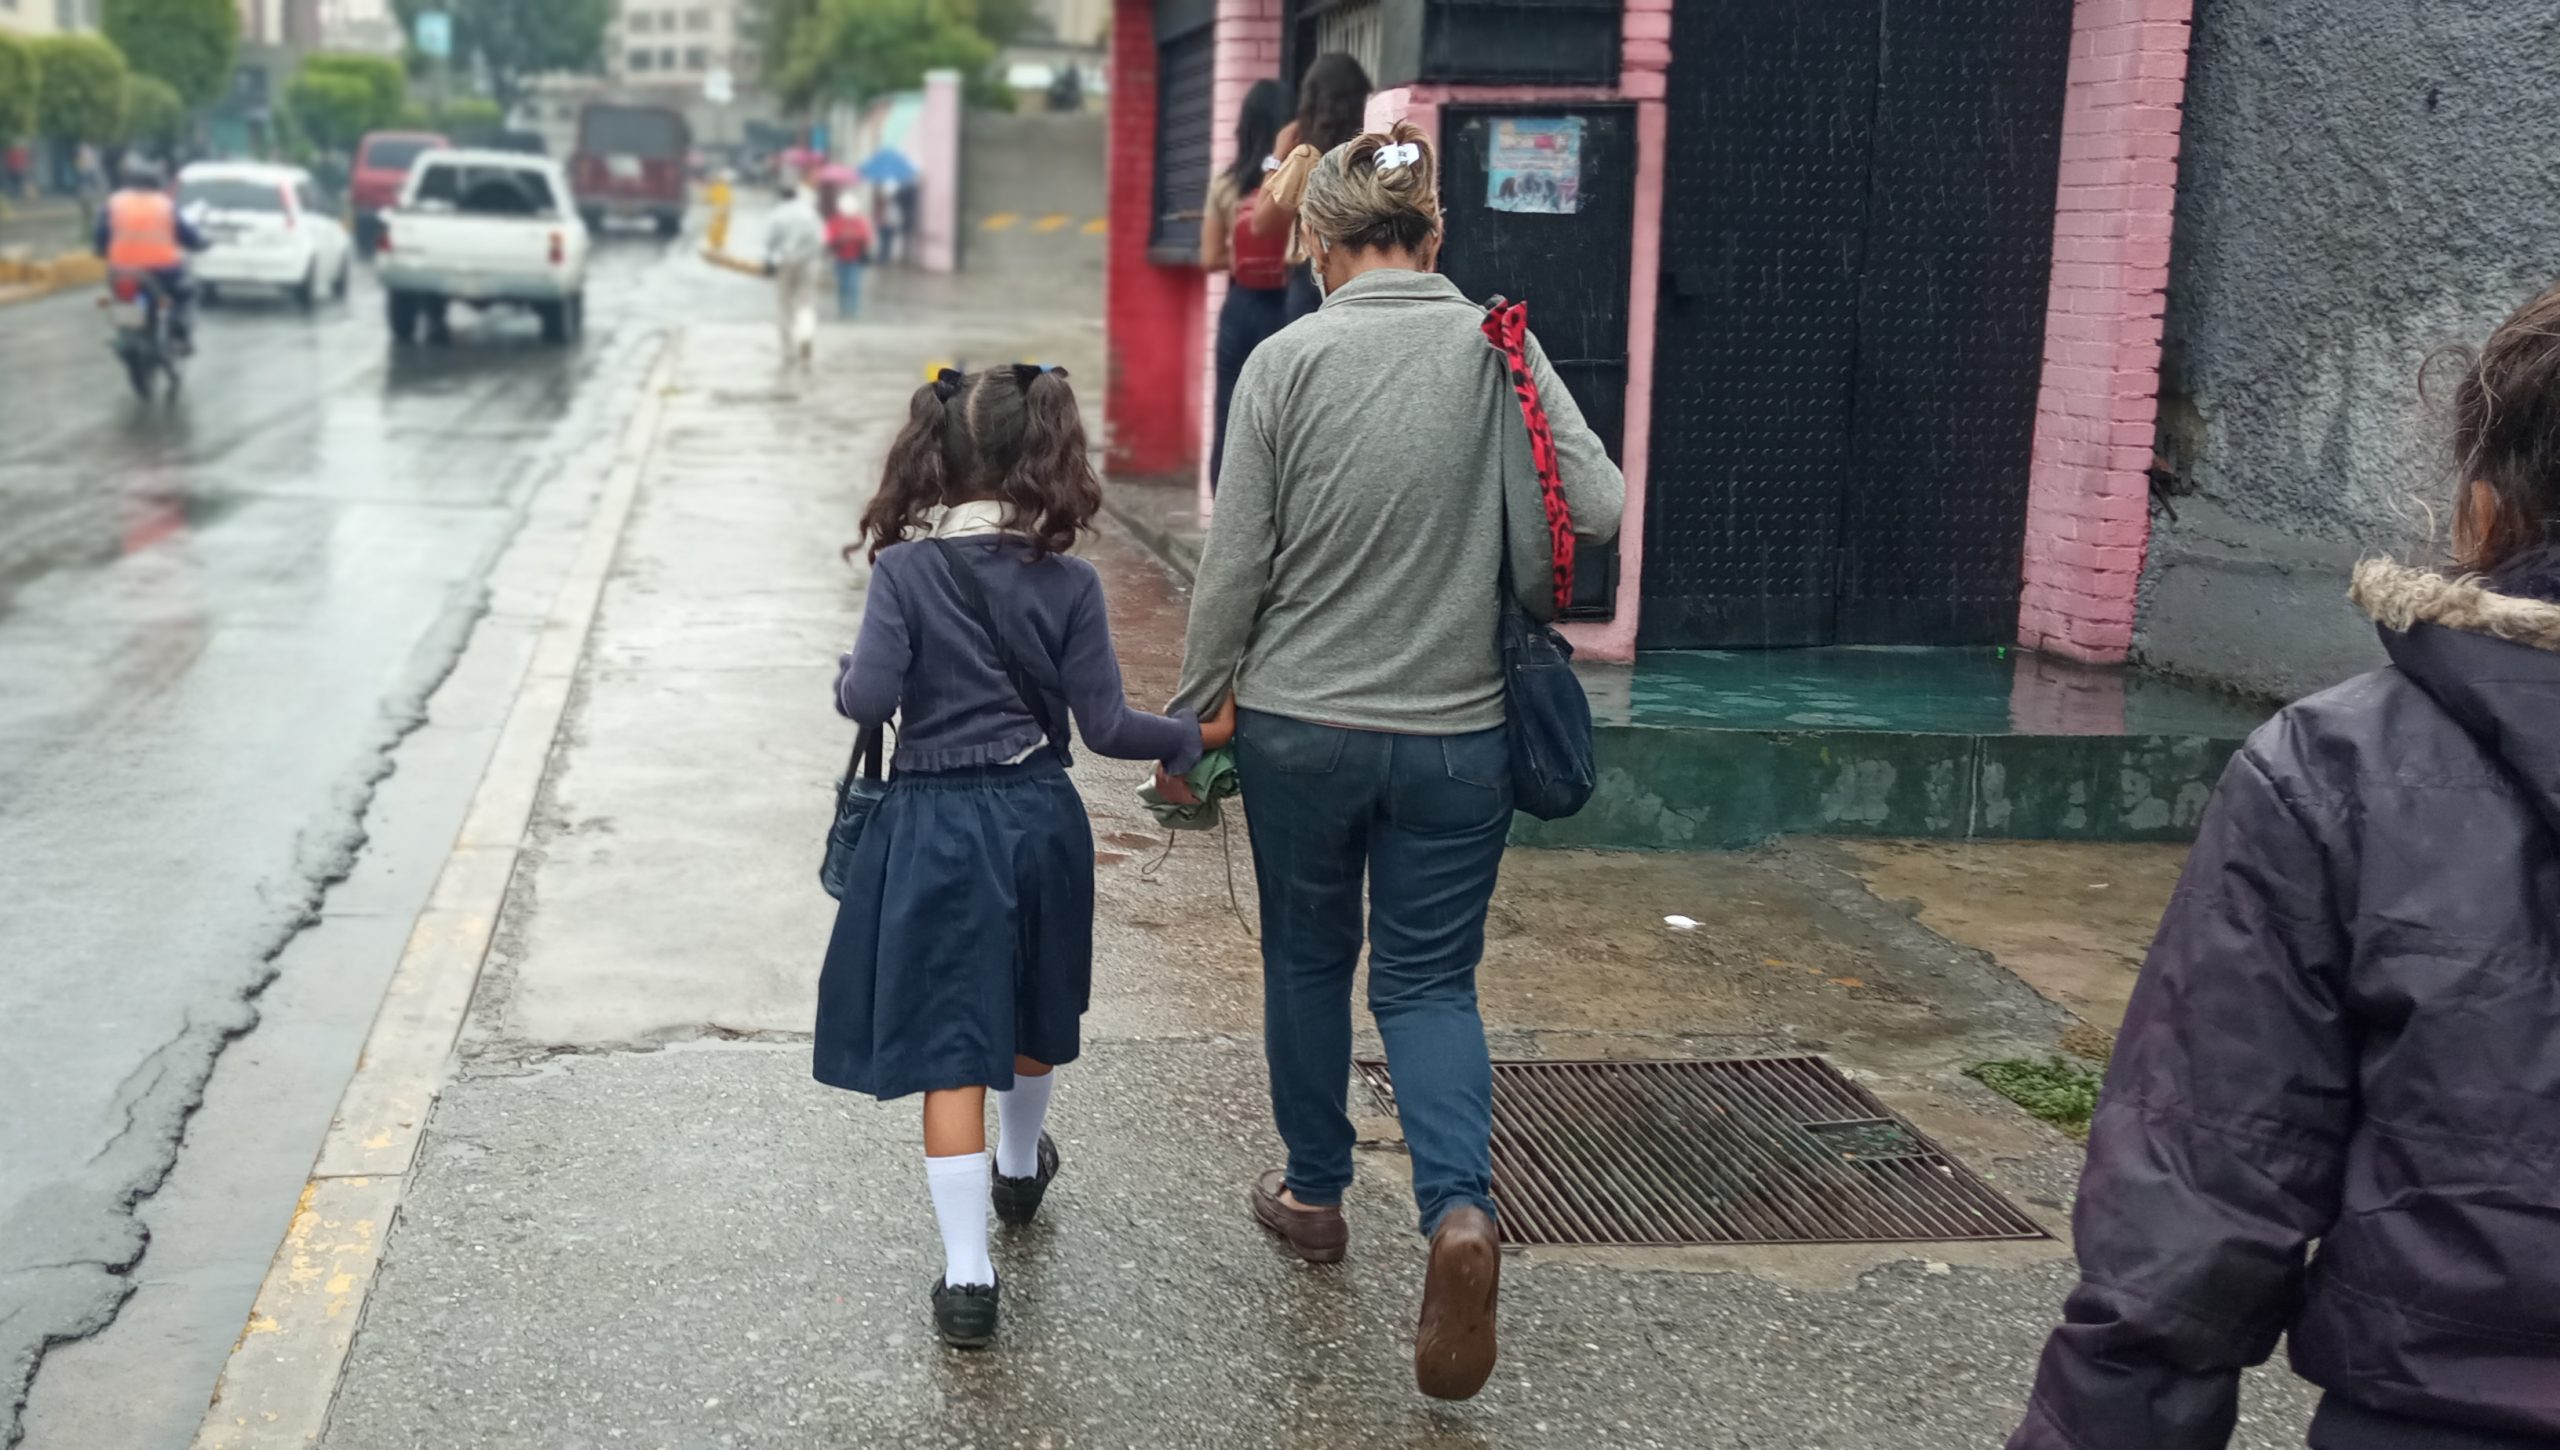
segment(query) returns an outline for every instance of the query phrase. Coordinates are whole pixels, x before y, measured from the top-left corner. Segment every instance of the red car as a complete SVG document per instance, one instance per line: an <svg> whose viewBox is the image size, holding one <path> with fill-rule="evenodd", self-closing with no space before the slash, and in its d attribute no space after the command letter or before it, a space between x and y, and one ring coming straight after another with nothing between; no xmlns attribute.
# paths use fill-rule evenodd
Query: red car
<svg viewBox="0 0 2560 1450"><path fill-rule="evenodd" d="M680 111L664 107L590 102L581 112L570 177L580 210L591 231L600 232L610 217L648 217L664 237L679 233L689 201L688 159L693 145L689 125Z"/></svg>
<svg viewBox="0 0 2560 1450"><path fill-rule="evenodd" d="M358 251L368 257L377 249L381 233L381 214L395 207L415 159L430 150L450 149L451 141L441 134L422 132L377 132L366 135L358 146L349 186L355 224L355 240Z"/></svg>

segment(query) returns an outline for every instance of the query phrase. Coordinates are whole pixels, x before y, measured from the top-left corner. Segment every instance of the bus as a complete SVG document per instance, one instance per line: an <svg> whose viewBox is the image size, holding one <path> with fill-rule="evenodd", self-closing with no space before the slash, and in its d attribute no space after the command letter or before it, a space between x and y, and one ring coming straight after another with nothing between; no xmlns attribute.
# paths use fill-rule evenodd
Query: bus
<svg viewBox="0 0 2560 1450"><path fill-rule="evenodd" d="M579 208L591 231L601 231L610 218L648 218L662 236L672 237L680 232L689 199L690 128L682 112L670 107L590 101L581 110L569 174Z"/></svg>

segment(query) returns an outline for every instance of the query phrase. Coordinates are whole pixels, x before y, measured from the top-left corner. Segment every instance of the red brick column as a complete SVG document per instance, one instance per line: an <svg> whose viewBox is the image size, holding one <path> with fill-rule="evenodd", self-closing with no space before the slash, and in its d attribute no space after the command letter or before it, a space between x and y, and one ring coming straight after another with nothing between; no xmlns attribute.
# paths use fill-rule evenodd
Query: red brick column
<svg viewBox="0 0 2560 1450"><path fill-rule="evenodd" d="M1178 474L1194 467L1201 280L1195 268L1158 266L1147 257L1154 221L1154 155L1158 82L1152 0L1115 0L1111 39L1110 121L1107 164L1109 229L1106 272L1106 460L1111 471L1123 474Z"/></svg>
<svg viewBox="0 0 2560 1450"><path fill-rule="evenodd" d="M2026 523L2019 642L2028 648L2092 662L2121 662L2133 643L2134 607L2150 531L2147 469L2151 463L2192 0L2076 0L2061 158L2044 363Z"/></svg>

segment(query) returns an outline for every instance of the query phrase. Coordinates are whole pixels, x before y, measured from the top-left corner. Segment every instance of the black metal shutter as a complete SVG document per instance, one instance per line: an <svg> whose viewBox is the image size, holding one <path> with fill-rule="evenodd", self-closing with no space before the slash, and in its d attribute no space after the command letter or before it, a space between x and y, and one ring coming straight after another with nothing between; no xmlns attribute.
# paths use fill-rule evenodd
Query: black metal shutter
<svg viewBox="0 0 2560 1450"><path fill-rule="evenodd" d="M1636 159L1634 112L1626 106L1517 105L1478 107L1452 105L1442 115L1442 197L1449 221L1439 267L1467 296L1482 302L1497 294L1527 303L1531 328L1580 411L1614 460L1621 459L1624 428ZM1513 214L1491 208L1487 183L1492 126L1504 115L1577 116L1584 120L1582 208L1574 215ZM1586 545L1580 553L1572 618L1612 618L1615 608L1618 556L1614 538L1605 545Z"/></svg>
<svg viewBox="0 0 2560 1450"><path fill-rule="evenodd" d="M1829 641L1857 342L1879 0L1678 0L1671 74L1651 477L1648 486L1640 644L1790 647Z"/></svg>
<svg viewBox="0 0 2560 1450"><path fill-rule="evenodd" d="M1155 169L1154 222L1149 251L1158 261L1175 262L1197 260L1200 226L1211 177L1211 151L1214 132L1214 23L1202 23L1174 35L1159 31Z"/></svg>
<svg viewBox="0 0 2560 1450"><path fill-rule="evenodd" d="M2071 9L2053 0L1675 0L1660 313L1640 645L1658 647L1994 643L2013 636L2049 266Z"/></svg>
<svg viewBox="0 0 2560 1450"><path fill-rule="evenodd" d="M2025 511L2048 295L2062 114L2071 30L2070 7L2037 0L1896 0L1884 11L1848 489L1842 523L1837 638L1876 645L1994 643L2014 638Z"/></svg>

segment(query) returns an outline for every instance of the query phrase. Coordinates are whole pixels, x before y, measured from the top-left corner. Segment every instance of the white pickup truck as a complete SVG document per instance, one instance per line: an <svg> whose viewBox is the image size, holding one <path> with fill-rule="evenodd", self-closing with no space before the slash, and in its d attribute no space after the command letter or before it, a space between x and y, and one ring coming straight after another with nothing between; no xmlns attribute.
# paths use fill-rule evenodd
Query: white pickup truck
<svg viewBox="0 0 2560 1450"><path fill-rule="evenodd" d="M409 342L423 325L434 336L444 335L450 305L528 307L539 317L546 342L567 343L581 328L590 239L562 170L546 158L511 152L451 149L424 152L413 166L395 207L384 215L376 268L388 295L388 321L395 341Z"/></svg>

